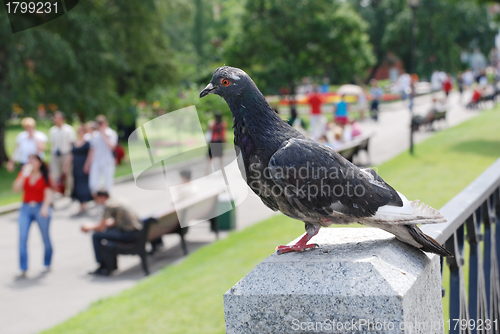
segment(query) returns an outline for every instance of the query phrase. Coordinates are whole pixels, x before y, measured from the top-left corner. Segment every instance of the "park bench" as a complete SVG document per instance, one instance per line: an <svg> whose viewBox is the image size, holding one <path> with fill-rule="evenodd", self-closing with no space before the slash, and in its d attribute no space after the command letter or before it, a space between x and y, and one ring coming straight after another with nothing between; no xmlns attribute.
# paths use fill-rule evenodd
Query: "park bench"
<svg viewBox="0 0 500 334"><path fill-rule="evenodd" d="M113 251L118 255L138 255L141 259L141 263L145 274L149 276L149 271L146 256L148 253L146 246L147 242L151 242L157 240L166 234L179 234L184 255L189 254L184 236L187 233L188 227L181 228L180 221L186 222L199 221L209 221L211 226L211 230L216 234L217 240L219 236L216 216L217 212L218 196L226 190L218 187L201 192L190 198L180 201L175 208L172 206L165 210L154 214L143 220L143 228L138 239L133 242L127 243L113 243ZM153 245L150 254L154 253L155 249Z"/></svg>
<svg viewBox="0 0 500 334"><path fill-rule="evenodd" d="M447 110L442 110L444 111L434 111L432 117L430 115L430 111L429 114L425 117L423 117L418 115L413 117L412 120L412 126L414 131L418 131L421 126L426 126L427 129L432 130L433 130L433 123L441 120L446 121L446 116Z"/></svg>
<svg viewBox="0 0 500 334"><path fill-rule="evenodd" d="M360 151L366 151L368 155L369 144L370 140L374 133L369 133L367 134L362 134L354 138L350 141L337 148L336 151L346 159L351 162L353 162L354 157L359 154Z"/></svg>

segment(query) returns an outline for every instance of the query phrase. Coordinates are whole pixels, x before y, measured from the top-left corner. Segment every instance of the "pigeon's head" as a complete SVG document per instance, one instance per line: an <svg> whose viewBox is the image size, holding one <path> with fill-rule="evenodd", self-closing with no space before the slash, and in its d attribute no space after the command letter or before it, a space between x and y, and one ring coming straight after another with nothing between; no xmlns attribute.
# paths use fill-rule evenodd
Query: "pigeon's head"
<svg viewBox="0 0 500 334"><path fill-rule="evenodd" d="M200 98L201 98L209 94L216 94L226 99L230 99L239 95L249 84L253 84L252 80L242 69L226 66L216 68L210 83L200 92Z"/></svg>

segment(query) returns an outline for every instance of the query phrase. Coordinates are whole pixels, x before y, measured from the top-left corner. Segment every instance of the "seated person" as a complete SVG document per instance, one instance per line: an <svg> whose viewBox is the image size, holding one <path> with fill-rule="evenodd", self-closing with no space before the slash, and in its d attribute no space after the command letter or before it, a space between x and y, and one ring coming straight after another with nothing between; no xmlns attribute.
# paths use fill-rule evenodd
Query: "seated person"
<svg viewBox="0 0 500 334"><path fill-rule="evenodd" d="M328 140L326 135L322 135L318 140L318 143L322 144L326 146L331 147L331 145Z"/></svg>
<svg viewBox="0 0 500 334"><path fill-rule="evenodd" d="M359 123L353 118L350 119L351 129L351 133L353 138L357 137L357 136L361 135L362 131L362 129Z"/></svg>
<svg viewBox="0 0 500 334"><path fill-rule="evenodd" d="M143 225L137 215L130 209L130 205L126 203L110 197L108 191L98 191L95 197L95 202L100 205L104 205L104 211L103 216L99 223L84 224L81 228L83 232L93 231L93 244L96 260L99 266L95 271L91 272L91 274L107 276L117 269L116 254L112 250L110 246L115 242L132 242L138 239Z"/></svg>
<svg viewBox="0 0 500 334"><path fill-rule="evenodd" d="M322 143L330 147L335 150L338 150L342 145L342 143L343 131L341 127L334 127L329 131L320 139L320 143Z"/></svg>
<svg viewBox="0 0 500 334"><path fill-rule="evenodd" d="M466 107L469 108L473 108L477 107L482 97L482 95L481 90L477 87L475 87L473 91L473 94L471 100L467 105Z"/></svg>

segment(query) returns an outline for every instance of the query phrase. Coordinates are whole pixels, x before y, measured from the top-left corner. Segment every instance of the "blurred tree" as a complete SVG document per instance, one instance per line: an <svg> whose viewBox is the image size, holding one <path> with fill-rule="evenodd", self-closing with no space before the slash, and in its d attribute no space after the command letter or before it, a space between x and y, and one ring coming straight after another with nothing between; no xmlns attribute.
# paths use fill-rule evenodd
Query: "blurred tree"
<svg viewBox="0 0 500 334"><path fill-rule="evenodd" d="M461 70L460 53L478 47L487 55L494 44L494 40L498 27L492 21L486 6L478 4L476 0L463 1L453 0L421 0L420 5L417 10L416 25L416 71L419 75L429 77L434 69L452 72ZM394 52L403 62L405 68L409 71L410 33L410 23L411 13L406 0L350 0L355 9L369 24L370 41L373 45L377 60L367 81L375 74L377 67L381 65L387 55L388 50Z"/></svg>
<svg viewBox="0 0 500 334"><path fill-rule="evenodd" d="M393 1L381 0L350 0L350 2L356 11L369 25L368 33L370 37L370 43L372 44L374 53L376 60L366 80L366 84L371 80L380 66L381 66L385 59L388 51L383 43L383 39L386 33L387 26L392 20L394 15L394 11L398 12L402 9L400 4L393 3Z"/></svg>
<svg viewBox="0 0 500 334"><path fill-rule="evenodd" d="M434 69L450 72L455 72L462 69L460 58L461 52L478 47L487 55L494 44L494 40L499 28L488 18L487 8L472 1L465 1L452 3L447 0L422 0L416 14L416 72L422 76L429 77ZM383 40L385 47L396 53L403 61L405 68L409 69L409 40L410 10L407 6L401 5L405 1L400 1L400 7L404 8L400 12L396 13L392 22L387 25L387 30Z"/></svg>
<svg viewBox="0 0 500 334"><path fill-rule="evenodd" d="M132 99L145 97L148 91L156 86L176 83L179 81L167 34L162 33L163 14L176 11L180 17L185 14L186 10L181 1L158 2L153 0L137 0L119 1L89 0L82 1L69 13L51 22L15 34L11 32L3 5L0 14L0 163L6 160L4 143L5 121L10 115L13 104L17 103L27 114L34 114L39 103L54 104L60 109L70 114L76 113L82 120L102 113L115 118L122 118L118 112L129 112Z"/></svg>
<svg viewBox="0 0 500 334"><path fill-rule="evenodd" d="M258 0L256 1L247 1L240 26L235 28L228 42L225 46L226 52L225 58L226 64L246 69L266 92L276 92L280 86L287 86L294 93L296 83L304 76L321 76L326 75L338 82L344 82L363 72L375 60L369 43L369 36L365 33L367 26L360 16L346 3L340 0L320 0L316 1L296 0Z"/></svg>

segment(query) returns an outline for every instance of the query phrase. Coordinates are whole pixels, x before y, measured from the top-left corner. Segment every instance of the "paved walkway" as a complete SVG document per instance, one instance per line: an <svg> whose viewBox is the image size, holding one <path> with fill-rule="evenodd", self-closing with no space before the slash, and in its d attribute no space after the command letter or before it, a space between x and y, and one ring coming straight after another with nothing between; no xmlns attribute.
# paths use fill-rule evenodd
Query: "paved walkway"
<svg viewBox="0 0 500 334"><path fill-rule="evenodd" d="M134 286L143 276L137 256L120 256L119 261L120 270L113 277L105 278L89 276L86 272L95 268L90 236L79 231L80 224L98 218L97 208L90 210L89 216L76 218L71 216L78 210L78 205L64 198L56 203L55 210L51 226L51 232L54 249L53 268L49 274L41 274L43 245L36 225L33 226L29 240L29 271L27 279L18 280L14 278L18 267L17 238L17 212L0 216L0 257L2 270L0 272L0 332L11 334L35 333L55 325L84 310L93 302ZM406 102L398 102L380 106L382 111L378 123L368 121L362 124L365 131L375 131L376 135L372 140L370 148L371 164L378 164L389 159L407 149L409 145L409 126L410 118ZM116 185L115 193L125 197L132 203L141 216L145 216L164 207L164 194L160 191L148 191L137 188L133 181ZM237 228L241 229L272 216L273 212L265 207L255 195L251 194L237 209ZM153 274L167 265L181 261L183 258L177 234L164 237L166 248L148 259ZM192 251L215 240L214 234L209 231L208 224L201 224L191 227L186 237L189 250ZM446 127L452 126L476 115L478 112L466 111L458 105L458 95L452 94ZM416 112L424 113L430 108L431 96L424 96L416 99ZM205 162L193 165L193 180L203 176L206 168ZM432 132L420 132L415 135L418 142L432 135ZM224 238L228 233L220 233Z"/></svg>

